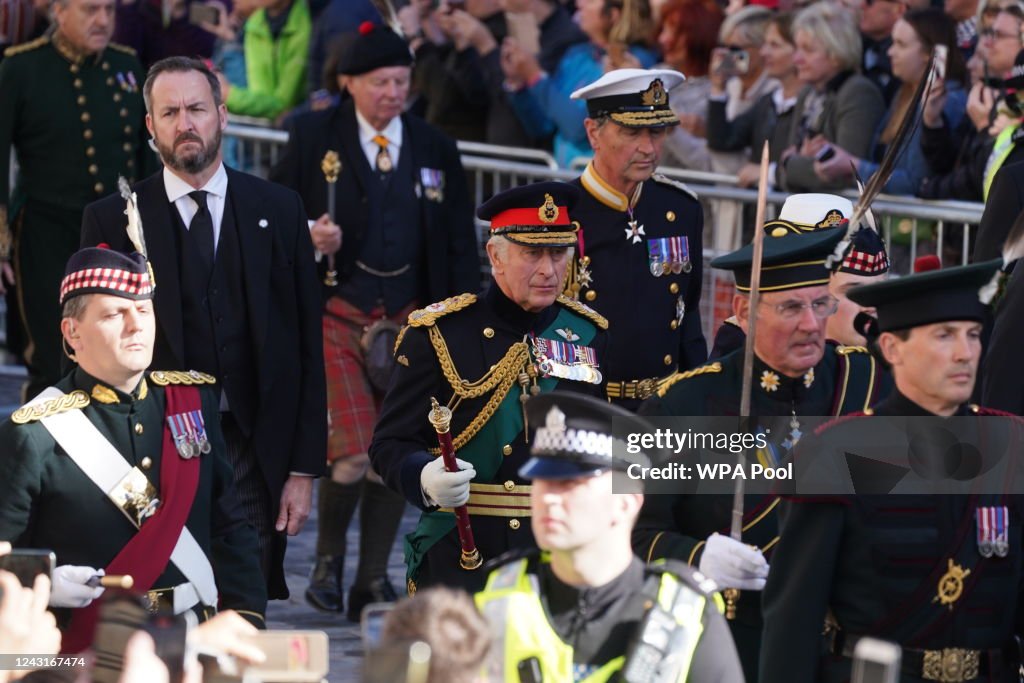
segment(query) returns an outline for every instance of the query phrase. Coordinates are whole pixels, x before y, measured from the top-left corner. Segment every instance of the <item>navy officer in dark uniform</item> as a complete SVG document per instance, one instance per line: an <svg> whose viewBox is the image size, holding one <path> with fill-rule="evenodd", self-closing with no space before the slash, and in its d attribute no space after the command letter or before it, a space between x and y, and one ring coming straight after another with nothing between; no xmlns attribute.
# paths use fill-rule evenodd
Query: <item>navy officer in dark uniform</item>
<svg viewBox="0 0 1024 683"><path fill-rule="evenodd" d="M845 226L804 233L787 231L765 234L760 304L754 346L751 415L784 417L772 432L781 435L768 455L774 460L770 465L782 465L803 431L803 418L844 414L865 409L888 384L865 348L842 347L826 341L825 327L838 305L828 288L830 273L825 261L846 234ZM733 497L724 495L649 495L634 534L634 549L643 559L674 558L695 566L722 586L751 592L740 595L735 618L730 622L748 681L756 681L761 622L760 592L769 573L769 562L777 537L777 496L749 494L745 499L743 542L729 538ZM716 361L678 374L640 410L644 414L665 416L739 415L745 349L740 348ZM749 296L752 266L752 244L712 262L714 267L733 271L737 281L733 309L744 331L751 313Z"/></svg>
<svg viewBox="0 0 1024 683"><path fill-rule="evenodd" d="M533 398L527 407L529 421L537 427L531 446L532 457L519 472L534 483L530 498L534 516L533 532L541 551L512 553L491 570L486 588L474 597L489 623L495 640L489 654L486 680L510 680L507 674L534 660L541 675L533 680L570 681L642 680L663 683L740 683L745 679L722 610L724 605L713 581L678 561L646 566L631 550L630 533L644 499L642 481L626 475L631 465L650 465L647 453L628 454L621 434L651 432L650 424L618 406L587 396L556 391ZM658 653L637 643L673 642Z"/></svg>
<svg viewBox="0 0 1024 683"><path fill-rule="evenodd" d="M998 482L999 494L977 487L979 479L965 479L975 487L970 495L888 494L865 495L845 462L826 460L830 451L822 438L855 449L856 434L884 434L886 424L903 424L902 443L913 423L902 418L931 419L949 433L978 435L981 455L1003 442L1011 458L1019 455L1022 426L1018 418L976 420L971 417L1009 414L969 404L981 352L981 331L987 308L978 292L991 282L999 261L985 263L919 274L850 290L849 297L859 304L877 308L876 348L891 368L896 390L859 417L837 420L818 429L796 449L798 469L805 454L813 466L836 465L849 474L852 489L821 489L844 495L819 495L819 490L798 490L799 497L782 502L783 527L764 594L764 639L761 654L761 681L794 683L849 680L852 654L859 640L867 635L895 642L903 648L900 681L1018 681L1019 653L1013 638L1022 632L1023 520L1019 491ZM822 627L827 617L834 630L826 654L820 654ZM931 459L927 473L940 475L940 460ZM906 447L885 438L881 445L891 451ZM994 438L1004 425L1010 440Z"/></svg>
<svg viewBox="0 0 1024 683"><path fill-rule="evenodd" d="M451 507L467 504L477 546L486 561L512 548L535 545L530 530L529 486L518 473L527 456L527 417L524 407L534 395L558 388L600 395L603 390L603 357L606 349L604 317L560 293L577 237L570 216L579 192L567 183L545 182L512 189L495 196L477 210L479 218L490 221L491 236L486 246L494 277L484 294L463 293L411 313L395 350L397 364L370 447L371 462L386 484L423 512L415 530L406 537L406 559L410 588L441 583L478 591L487 575L460 568L460 548ZM427 419L432 397L453 410L451 433L462 471L446 472L438 451L438 435Z"/></svg>
<svg viewBox="0 0 1024 683"><path fill-rule="evenodd" d="M669 91L685 79L680 72L669 70L618 69L607 73L595 82L573 93L573 97L587 101L588 115L584 125L595 156L576 183L583 193L573 218L581 223L581 239L572 292L608 319L615 331L609 339L607 396L633 411L677 370L686 370L703 363L708 355L699 312L702 282L703 214L695 193L684 185L655 173L667 132L680 122L669 106Z"/></svg>
<svg viewBox="0 0 1024 683"><path fill-rule="evenodd" d="M226 459L213 377L199 372L160 371L148 372L156 330L152 299L154 286L144 256L88 247L71 256L61 285L62 331L67 354L79 364L67 376L16 412L0 428L0 538L19 548L52 549L57 556L50 606L76 609L63 613L64 652L77 652L89 644L96 615L95 599L103 591L86 583L98 573L132 575L135 589L148 594L152 609L180 613L190 609L207 618L220 609L234 609L261 627L267 598L255 533L246 521L235 492L232 470Z"/></svg>
<svg viewBox="0 0 1024 683"><path fill-rule="evenodd" d="M324 611L343 609L342 572L346 557L346 531L357 507L361 508L359 562L348 600L348 617L357 621L363 605L395 598L386 574L388 559L405 503L369 470L368 450L389 374L387 368L373 367L373 358L388 362L396 333L412 310L463 292L477 290L481 281L480 262L469 191L455 142L419 118L403 111L410 86L412 56L407 42L386 27L364 24L339 56L337 82L352 97L336 107L299 116L294 120L287 147L269 178L299 192L311 221L313 243L323 254L319 272L327 283L323 330L330 425L327 457L331 474L319 483L317 557L306 599Z"/></svg>

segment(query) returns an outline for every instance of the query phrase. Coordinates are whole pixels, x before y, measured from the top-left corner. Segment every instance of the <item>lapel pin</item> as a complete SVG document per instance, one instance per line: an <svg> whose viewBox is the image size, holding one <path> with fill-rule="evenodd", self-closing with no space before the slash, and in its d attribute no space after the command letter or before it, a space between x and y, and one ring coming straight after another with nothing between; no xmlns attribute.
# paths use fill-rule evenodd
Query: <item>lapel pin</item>
<svg viewBox="0 0 1024 683"><path fill-rule="evenodd" d="M267 219L263 218L261 218L258 222L259 227L262 228L267 228L269 223L268 223Z"/></svg>

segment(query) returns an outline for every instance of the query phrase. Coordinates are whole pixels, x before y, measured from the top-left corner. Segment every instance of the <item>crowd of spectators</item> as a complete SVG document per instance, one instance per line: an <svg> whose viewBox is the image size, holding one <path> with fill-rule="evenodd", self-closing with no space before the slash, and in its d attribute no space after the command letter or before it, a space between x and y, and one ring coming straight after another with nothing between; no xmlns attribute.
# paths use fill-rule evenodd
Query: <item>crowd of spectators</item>
<svg viewBox="0 0 1024 683"><path fill-rule="evenodd" d="M774 187L788 192L841 190L872 174L911 106L933 54L941 53L945 72L929 83L921 110L923 121L913 134L885 191L892 194L982 201L997 169L1021 155L1013 140L1018 120L1012 70L1021 47L1023 4L1009 0L897 0L756 0L750 3L707 0L397 0L398 18L416 59L408 108L456 139L549 150L561 167L578 166L591 154L584 130L585 107L570 94L608 69L659 65L683 71L688 80L669 95L681 122L666 142L662 166L732 174L744 188L755 184L761 143L770 141ZM331 48L366 21L382 22L370 0L119 0L115 40L136 48L144 66L172 53L210 57L221 72L222 93L231 114L264 119L281 128L289 111L324 108L341 98ZM25 42L46 29L44 0L0 0L0 43ZM744 222L735 207L717 207L718 247L738 242Z"/></svg>

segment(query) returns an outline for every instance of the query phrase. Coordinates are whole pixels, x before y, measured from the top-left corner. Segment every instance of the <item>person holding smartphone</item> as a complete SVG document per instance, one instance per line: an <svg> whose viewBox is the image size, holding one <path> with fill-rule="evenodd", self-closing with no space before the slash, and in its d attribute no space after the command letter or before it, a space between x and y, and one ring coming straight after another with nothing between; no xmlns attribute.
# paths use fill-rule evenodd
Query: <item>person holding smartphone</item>
<svg viewBox="0 0 1024 683"><path fill-rule="evenodd" d="M888 146L895 141L900 126L907 113L917 118L928 104L918 102L916 111L911 111L915 91L922 80L928 77L929 60L935 55L938 63L938 53L944 53L943 73L940 77L944 97L938 114L952 129L958 126L965 113L967 94L962 85L967 75L961 54L955 47L955 25L953 20L941 10L929 8L907 12L893 27L893 40L888 52L893 73L901 84L884 116L879 122L874 142L867 155L859 157L837 144L831 145L832 155L827 159L819 159L814 171L825 182L852 181L853 168L864 181L877 170ZM905 147L884 187L885 193L905 195L913 194L924 179L933 172L923 152L920 140L921 132L919 125L904 143Z"/></svg>
<svg viewBox="0 0 1024 683"><path fill-rule="evenodd" d="M829 155L829 146L836 146L859 158L868 156L874 132L885 110L885 103L880 90L869 80L857 72L861 64L862 44L856 21L847 9L837 3L816 3L798 12L794 20L793 31L796 48L794 59L799 79L807 86L797 101L786 142L776 169L775 185L789 192L829 191L853 186L852 180L822 178L814 165Z"/></svg>

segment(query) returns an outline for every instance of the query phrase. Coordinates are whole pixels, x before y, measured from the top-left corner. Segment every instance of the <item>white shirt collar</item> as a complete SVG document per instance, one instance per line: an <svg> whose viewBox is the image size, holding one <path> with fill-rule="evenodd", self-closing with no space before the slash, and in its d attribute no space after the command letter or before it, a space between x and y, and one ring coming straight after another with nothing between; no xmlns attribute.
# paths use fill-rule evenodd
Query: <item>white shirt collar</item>
<svg viewBox="0 0 1024 683"><path fill-rule="evenodd" d="M371 144L376 146L372 139L377 135L382 133L388 140L389 147L400 148L402 144L402 139L403 129L400 115L393 118L382 131L377 131L356 108L356 116L358 125L360 142L364 147Z"/></svg>
<svg viewBox="0 0 1024 683"><path fill-rule="evenodd" d="M191 185L173 173L166 165L163 170L164 185L169 201L173 203L195 190ZM221 162L216 172L204 186L200 189L220 198L226 197L228 179L224 165Z"/></svg>

